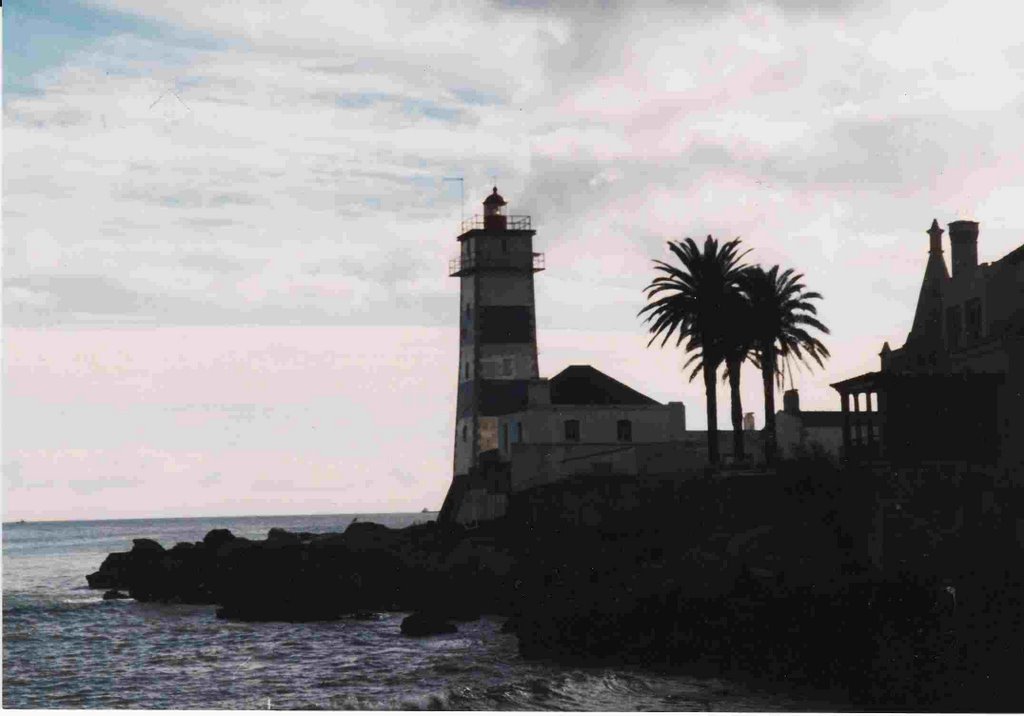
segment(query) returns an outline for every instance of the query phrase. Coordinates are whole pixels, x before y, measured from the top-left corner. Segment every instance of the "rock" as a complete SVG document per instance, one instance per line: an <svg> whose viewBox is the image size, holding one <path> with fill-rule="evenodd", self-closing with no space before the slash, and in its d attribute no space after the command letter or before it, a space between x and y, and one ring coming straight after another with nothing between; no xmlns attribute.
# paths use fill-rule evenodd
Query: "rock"
<svg viewBox="0 0 1024 716"><path fill-rule="evenodd" d="M173 552L177 552L191 550L196 548L196 545L190 542L179 542L172 547L170 551Z"/></svg>
<svg viewBox="0 0 1024 716"><path fill-rule="evenodd" d="M129 595L119 591L115 589L110 589L103 594L103 600L113 600L130 599Z"/></svg>
<svg viewBox="0 0 1024 716"><path fill-rule="evenodd" d="M457 632L457 627L443 617L426 613L416 612L403 619L401 626L401 634L408 636L426 636L453 633Z"/></svg>
<svg viewBox="0 0 1024 716"><path fill-rule="evenodd" d="M272 542L280 544L300 544L302 540L301 536L297 534L289 532L283 528L275 527L269 530L267 538L268 542Z"/></svg>
<svg viewBox="0 0 1024 716"><path fill-rule="evenodd" d="M226 543L234 541L237 538L227 529L220 528L214 529L207 533L203 539L203 543L206 548L215 551L221 546Z"/></svg>
<svg viewBox="0 0 1024 716"><path fill-rule="evenodd" d="M127 587L127 578L131 569L132 553L124 552L120 553L111 553L105 558L98 571L86 576L90 589L114 589Z"/></svg>
<svg viewBox="0 0 1024 716"><path fill-rule="evenodd" d="M154 540L146 538L135 538L133 542L132 552L162 552L166 551L164 547Z"/></svg>

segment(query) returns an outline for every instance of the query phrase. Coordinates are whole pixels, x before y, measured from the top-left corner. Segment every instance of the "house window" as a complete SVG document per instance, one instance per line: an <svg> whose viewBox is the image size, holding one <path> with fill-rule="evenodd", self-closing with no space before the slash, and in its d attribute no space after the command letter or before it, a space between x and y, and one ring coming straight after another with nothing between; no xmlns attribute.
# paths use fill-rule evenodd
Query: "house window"
<svg viewBox="0 0 1024 716"><path fill-rule="evenodd" d="M509 449L509 425L506 423L502 425L502 448L506 453Z"/></svg>
<svg viewBox="0 0 1024 716"><path fill-rule="evenodd" d="M946 312L946 329L948 346L952 350L958 349L961 343L963 323L961 305L949 307Z"/></svg>
<svg viewBox="0 0 1024 716"><path fill-rule="evenodd" d="M502 252L507 254L508 250L508 246L507 239L502 239L501 242Z"/></svg>
<svg viewBox="0 0 1024 716"><path fill-rule="evenodd" d="M966 334L967 340L972 341L980 339L981 335L981 302L979 298L974 298L967 301L965 305L965 312Z"/></svg>
<svg viewBox="0 0 1024 716"><path fill-rule="evenodd" d="M568 442L579 442L580 438L580 425L578 420L573 419L564 421L564 428L565 440Z"/></svg>
<svg viewBox="0 0 1024 716"><path fill-rule="evenodd" d="M518 443L522 442L522 424L519 420L515 424L512 441Z"/></svg>
<svg viewBox="0 0 1024 716"><path fill-rule="evenodd" d="M632 442L632 423L628 420L619 420L617 423L617 437L620 442Z"/></svg>

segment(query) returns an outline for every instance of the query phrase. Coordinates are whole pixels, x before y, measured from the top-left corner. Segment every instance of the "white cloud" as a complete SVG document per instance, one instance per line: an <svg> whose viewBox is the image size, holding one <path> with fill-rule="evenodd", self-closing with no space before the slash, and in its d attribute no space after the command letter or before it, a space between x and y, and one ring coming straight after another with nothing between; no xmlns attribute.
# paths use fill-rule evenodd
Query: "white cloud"
<svg viewBox="0 0 1024 716"><path fill-rule="evenodd" d="M361 380L370 392L408 391L446 411L448 398L426 396L438 376L413 365L404 373L296 357L283 348L245 353L268 373L233 372L197 350L228 325L453 326L457 285L445 272L459 215L458 194L442 177L465 176L467 211L474 212L496 178L514 213L532 213L549 269L537 281L542 348L560 334L559 361L589 361L644 390L669 390L645 377L651 371L675 371L674 362L648 363L636 353L601 353L587 341L646 342L636 316L654 257L663 257L667 239L741 236L759 261L797 267L826 298L822 309L833 329L834 377L875 364L882 339L898 346L910 325L932 217L948 222L964 207L983 223L978 253L990 261L1020 244L1024 55L1018 47L1017 22L964 1L922 13L910 3L841 4L826 12L793 2L739 6L504 7L470 3L431 7L317 2L240 8L225 0L195 8L182 3L103 1L101 5L213 39L187 46L173 34L107 36L45 71L34 93L8 93L4 101L4 309L7 323L66 328L70 351L83 324L186 326L164 345L178 361L169 363L138 342L100 397L90 394L90 371L46 377L69 401L142 404L171 384L183 402L287 402L325 382ZM398 475L418 474L415 464L432 464L443 492L450 436L432 433L412 448ZM185 465L197 481L218 472L228 478L240 462L208 456ZM388 472L388 455L363 458L359 480ZM801 388L829 408L825 377L807 378ZM28 370L6 386L31 391L43 374ZM384 342L374 360L395 360L407 347ZM224 428L233 420L218 412L194 414ZM686 397L693 422L702 414L697 390ZM319 462L310 474L338 475L343 467ZM27 450L32 437L23 430L11 446ZM336 342L319 346L322 354L346 355ZM121 475L102 459L91 473ZM31 365L48 365L46 352L32 355ZM291 378L308 369L312 387Z"/></svg>

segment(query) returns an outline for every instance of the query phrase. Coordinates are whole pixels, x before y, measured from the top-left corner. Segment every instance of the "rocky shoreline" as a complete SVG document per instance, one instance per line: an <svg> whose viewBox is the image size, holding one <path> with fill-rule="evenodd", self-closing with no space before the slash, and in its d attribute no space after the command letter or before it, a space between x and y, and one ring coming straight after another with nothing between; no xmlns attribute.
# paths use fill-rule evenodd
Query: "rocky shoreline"
<svg viewBox="0 0 1024 716"><path fill-rule="evenodd" d="M468 529L431 522L396 530L370 523L353 523L341 534L292 533L273 528L264 540L241 539L224 530L213 530L199 542L165 547L139 538L129 552L111 554L88 580L90 588L121 591L135 600L217 605L219 618L253 621L306 621L369 617L380 611L410 612L401 629L407 637L453 632L458 622L488 614L507 616L504 629L517 637L521 656L575 663L633 664L713 675L826 694L829 703L903 711L927 710L1020 711L1024 701L1017 691L1017 674L1024 663L1024 571L1013 559L980 561L953 584L928 574L873 572L849 541L850 522L833 508L851 496L837 493L820 500L800 488L801 517L758 527L756 513L770 505L768 498L711 504L694 499L654 499L648 504L672 507L625 511L620 520L589 526L553 519L515 517Z"/></svg>
<svg viewBox="0 0 1024 716"><path fill-rule="evenodd" d="M288 532L274 527L264 540L249 540L220 529L210 531L199 543L179 543L168 549L150 539L135 539L131 551L109 554L97 571L86 576L90 588L123 592L136 601L218 605L218 618L252 621L321 621L381 611L421 612L446 619L467 619L485 612L503 614L510 612L508 581L513 562L511 555L484 532L469 534L458 528L442 528L433 522L396 530L368 522L356 522L341 533L320 534Z"/></svg>

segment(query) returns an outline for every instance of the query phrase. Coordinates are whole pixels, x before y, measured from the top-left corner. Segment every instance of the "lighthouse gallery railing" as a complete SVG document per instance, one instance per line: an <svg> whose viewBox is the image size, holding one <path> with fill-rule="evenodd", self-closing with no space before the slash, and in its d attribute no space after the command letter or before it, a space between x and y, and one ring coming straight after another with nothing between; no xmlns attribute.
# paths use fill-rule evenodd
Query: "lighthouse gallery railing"
<svg viewBox="0 0 1024 716"><path fill-rule="evenodd" d="M533 252L529 259L521 254L513 253L506 255L478 256L471 255L457 257L449 260L449 276L458 276L471 271L482 268L517 269L523 270L528 269L534 272L545 271L545 257L543 253Z"/></svg>

